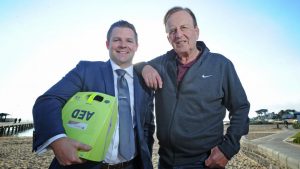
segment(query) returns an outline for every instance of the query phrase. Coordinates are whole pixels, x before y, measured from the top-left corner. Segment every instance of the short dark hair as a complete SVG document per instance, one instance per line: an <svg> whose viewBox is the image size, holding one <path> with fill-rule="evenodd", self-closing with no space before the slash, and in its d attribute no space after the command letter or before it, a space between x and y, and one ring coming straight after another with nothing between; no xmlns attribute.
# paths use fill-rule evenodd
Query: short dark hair
<svg viewBox="0 0 300 169"><path fill-rule="evenodd" d="M120 20L116 22L111 25L107 33L107 41L109 41L111 36L111 34L114 28L118 27L127 28L131 29L134 33L136 42L138 43L138 36L135 28L133 24L132 24L127 21L123 20Z"/></svg>
<svg viewBox="0 0 300 169"><path fill-rule="evenodd" d="M189 13L193 20L194 27L198 26L197 25L197 23L196 18L194 14L189 8L185 8L177 6L174 7L168 10L164 17L164 23L166 27L166 23L170 16L175 13L179 11L187 11L185 12Z"/></svg>

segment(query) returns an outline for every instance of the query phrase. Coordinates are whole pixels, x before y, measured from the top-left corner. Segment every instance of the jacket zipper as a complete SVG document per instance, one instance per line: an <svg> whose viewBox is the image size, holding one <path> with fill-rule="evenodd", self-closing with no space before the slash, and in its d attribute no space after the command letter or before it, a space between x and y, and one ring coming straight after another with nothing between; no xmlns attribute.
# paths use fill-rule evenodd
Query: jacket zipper
<svg viewBox="0 0 300 169"><path fill-rule="evenodd" d="M168 141L172 148L172 156L173 154L172 160L174 164L175 158L175 151L173 147L173 142L171 140L171 130L173 125L175 114L177 107L179 95L180 88L180 84L176 84L176 100L174 108L172 112L172 116L171 121L169 127L169 135L168 140L170 141Z"/></svg>

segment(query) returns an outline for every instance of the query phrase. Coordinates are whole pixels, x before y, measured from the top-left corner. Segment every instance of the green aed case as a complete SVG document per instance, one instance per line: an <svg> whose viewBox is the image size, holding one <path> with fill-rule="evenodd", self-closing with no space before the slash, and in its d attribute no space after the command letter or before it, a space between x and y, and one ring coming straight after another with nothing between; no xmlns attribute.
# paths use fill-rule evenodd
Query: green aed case
<svg viewBox="0 0 300 169"><path fill-rule="evenodd" d="M63 125L67 136L82 143L87 144L93 148L88 152L78 151L78 156L85 159L98 162L103 161L111 141L111 139L115 129L117 116L117 101L115 97L106 94L95 92L78 92L67 101L62 110L62 115Z"/></svg>

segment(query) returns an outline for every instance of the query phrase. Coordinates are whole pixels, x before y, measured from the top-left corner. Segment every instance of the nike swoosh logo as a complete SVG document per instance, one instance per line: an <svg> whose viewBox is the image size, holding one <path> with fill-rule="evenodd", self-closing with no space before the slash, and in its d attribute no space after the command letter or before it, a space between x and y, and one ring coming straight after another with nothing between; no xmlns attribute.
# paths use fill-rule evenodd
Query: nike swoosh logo
<svg viewBox="0 0 300 169"><path fill-rule="evenodd" d="M214 76L212 75L204 75L203 73L202 78L206 78Z"/></svg>

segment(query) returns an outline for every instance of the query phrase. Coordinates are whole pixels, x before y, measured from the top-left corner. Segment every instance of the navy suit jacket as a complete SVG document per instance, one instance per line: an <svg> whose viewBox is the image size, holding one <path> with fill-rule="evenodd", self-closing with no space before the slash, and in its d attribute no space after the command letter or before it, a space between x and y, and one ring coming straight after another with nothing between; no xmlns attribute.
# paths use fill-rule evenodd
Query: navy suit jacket
<svg viewBox="0 0 300 169"><path fill-rule="evenodd" d="M113 73L110 61L104 62L94 62L82 61L64 77L36 100L33 110L33 116L35 132L33 138L33 150L35 151L37 147L43 144L50 138L54 136L65 132L62 122L61 113L62 108L69 98L71 98L75 93L87 91L106 93L115 97ZM154 142L153 135L155 128L154 124L153 105L153 92L145 86L143 79L140 79L134 71L134 77L133 81L134 85L134 105L136 121L137 151L138 167L146 169L153 168L151 160L152 152L152 147ZM99 163L89 161L83 164L73 165L66 167L60 166L55 157L50 167L51 168L99 168Z"/></svg>

